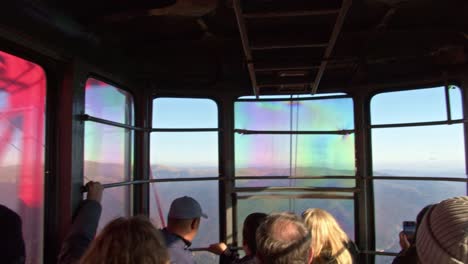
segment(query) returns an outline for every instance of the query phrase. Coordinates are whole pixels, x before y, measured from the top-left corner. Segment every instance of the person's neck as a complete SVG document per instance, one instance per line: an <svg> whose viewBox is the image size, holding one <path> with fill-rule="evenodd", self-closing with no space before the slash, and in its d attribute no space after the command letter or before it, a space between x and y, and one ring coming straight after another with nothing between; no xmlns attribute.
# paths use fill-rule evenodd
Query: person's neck
<svg viewBox="0 0 468 264"><path fill-rule="evenodd" d="M188 242L191 243L193 239L193 236L190 235L190 233L188 233L176 228L172 228L168 226L167 229L170 232L182 238Z"/></svg>

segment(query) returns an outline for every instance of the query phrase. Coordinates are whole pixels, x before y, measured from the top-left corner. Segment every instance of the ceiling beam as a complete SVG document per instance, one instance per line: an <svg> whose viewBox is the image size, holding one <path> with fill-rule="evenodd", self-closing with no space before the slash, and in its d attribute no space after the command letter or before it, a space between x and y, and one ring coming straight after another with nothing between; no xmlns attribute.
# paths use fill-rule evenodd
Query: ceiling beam
<svg viewBox="0 0 468 264"><path fill-rule="evenodd" d="M352 3L352 0L343 0L342 6L341 8L331 35L328 47L326 49L322 61L314 82L312 86L311 94L315 94L317 92L321 79L326 68L328 63L328 59L329 59L333 51L336 41L344 23L347 13Z"/></svg>
<svg viewBox="0 0 468 264"><path fill-rule="evenodd" d="M259 90L257 84L254 66L252 59L252 54L250 49L247 31L240 4L240 0L234 0L233 3L235 13L237 21L242 43L243 48L247 63L248 70L254 95L258 98L259 96Z"/></svg>
<svg viewBox="0 0 468 264"><path fill-rule="evenodd" d="M252 45L251 48L253 50L266 50L277 49L298 48L324 48L328 46L328 42L324 42L322 43L301 43L303 44L295 43L285 43L281 44L269 43L260 44Z"/></svg>
<svg viewBox="0 0 468 264"><path fill-rule="evenodd" d="M288 17L309 16L329 15L334 14L338 14L340 11L340 9L325 9L321 10L303 10L293 11L283 12L279 11L275 12L266 12L244 13L243 16L248 19L253 18L269 18Z"/></svg>

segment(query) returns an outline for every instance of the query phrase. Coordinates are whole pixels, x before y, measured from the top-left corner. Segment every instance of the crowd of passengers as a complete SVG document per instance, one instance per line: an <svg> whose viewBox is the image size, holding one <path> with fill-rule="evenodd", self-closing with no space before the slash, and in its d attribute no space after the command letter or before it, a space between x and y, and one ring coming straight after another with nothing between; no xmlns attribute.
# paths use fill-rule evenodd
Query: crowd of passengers
<svg viewBox="0 0 468 264"><path fill-rule="evenodd" d="M195 199L186 196L175 199L169 208L167 228L158 229L144 216L118 218L112 221L95 237L102 208L101 203L103 188L100 183L91 182L87 184L87 198L82 202L63 245L57 263L62 264L100 264L104 263L119 264L191 264L195 262L190 250L191 242L197 235L201 222L201 218L207 218L200 205ZM359 251L355 243L351 241L331 214L321 209L312 208L303 212L302 217L288 212L269 214L253 213L247 216L244 222L242 231L243 239L242 244L245 254L242 258L223 242L209 245L209 251L220 256L220 263L299 264L350 264L359 263ZM457 264L468 263L468 196L448 199L426 207L418 214L415 238L410 240L404 232L400 232L400 243L402 250L394 260L393 264L413 263L418 264ZM22 236L21 218L7 207L0 206L0 263L19 264L25 263L25 248Z"/></svg>

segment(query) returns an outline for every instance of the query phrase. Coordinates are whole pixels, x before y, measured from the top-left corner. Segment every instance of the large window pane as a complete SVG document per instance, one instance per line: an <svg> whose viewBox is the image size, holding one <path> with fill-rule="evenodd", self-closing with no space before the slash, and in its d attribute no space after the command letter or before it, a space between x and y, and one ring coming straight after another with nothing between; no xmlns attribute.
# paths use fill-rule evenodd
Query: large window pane
<svg viewBox="0 0 468 264"><path fill-rule="evenodd" d="M155 128L218 128L218 118L217 105L213 100L207 99L181 98L158 98L153 101L153 121L152 126Z"/></svg>
<svg viewBox="0 0 468 264"><path fill-rule="evenodd" d="M1 141L0 154L0 200L2 204L17 212L21 217L26 250L26 263L42 263L43 236L44 182L45 111L46 91L46 76L44 71L40 66L4 52L0 51L0 137Z"/></svg>
<svg viewBox="0 0 468 264"><path fill-rule="evenodd" d="M131 187L129 186L122 187L106 188L103 193L102 202L102 211L101 216L98 227L98 230L102 230L105 225L114 219L119 217L123 217L131 215L131 197L130 199Z"/></svg>
<svg viewBox="0 0 468 264"><path fill-rule="evenodd" d="M383 180L374 180L375 223L376 225L376 251L400 252L398 233L402 230L402 221L415 221L419 211L427 205L439 202L445 199L466 194L467 187L466 183L451 182L407 181Z"/></svg>
<svg viewBox="0 0 468 264"><path fill-rule="evenodd" d="M167 215L172 201L178 197L187 196L193 197L195 199L199 202L204 212L208 215L208 219L202 218L199 232L196 238L194 239L192 247L206 247L213 243L219 242L219 206L218 191L219 181L196 181L194 182L178 182L156 183L150 185L150 216L156 226L160 228L165 226L167 223Z"/></svg>
<svg viewBox="0 0 468 264"><path fill-rule="evenodd" d="M93 181L98 181L104 184L109 183L128 181L132 179L133 171L133 131L128 129L111 126L93 122L85 122L84 147L84 182ZM121 90L105 84L99 83L86 90L87 101L91 93L91 101L87 104L93 111L98 109L102 112L87 113L116 122L126 123L130 124L132 119L125 116L132 112L133 107L130 99L121 94ZM118 217L131 215L131 188L130 186L105 189L102 201L103 209L98 228L100 230L110 221ZM100 100L105 100L102 96L108 95L111 100L103 103L103 107L91 107L99 104ZM97 92L92 89L102 89ZM97 98L93 98L95 91Z"/></svg>
<svg viewBox="0 0 468 264"><path fill-rule="evenodd" d="M447 119L447 114L445 98L445 87L437 87L435 88L403 91L378 94L372 98L371 104L372 118L372 124L382 124L405 123L416 122L439 121ZM461 101L458 88L453 88L456 90L450 92L450 97L453 101L451 109L454 118L461 118ZM458 89L458 96L456 91Z"/></svg>
<svg viewBox="0 0 468 264"><path fill-rule="evenodd" d="M245 218L250 214L256 212L261 212L269 214L273 212L279 212L286 211L293 212L299 215L308 208L320 208L328 211L336 218L340 225L350 238L350 239L354 239L355 235L354 230L354 200L324 199L261 199L256 198L252 199L239 199L238 203L237 218L238 227L237 228L239 237L237 241L242 242L242 228Z"/></svg>
<svg viewBox="0 0 468 264"><path fill-rule="evenodd" d="M91 78L86 81L85 106L85 113L92 116L108 120L125 124L133 125L133 97L128 92L101 81Z"/></svg>
<svg viewBox="0 0 468 264"><path fill-rule="evenodd" d="M92 180L104 183L120 182L130 180L132 175L132 149L133 140L132 131L127 129L100 124L92 122L85 122L84 162L84 172L85 182Z"/></svg>
<svg viewBox="0 0 468 264"><path fill-rule="evenodd" d="M342 98L340 99L310 100L298 101L263 101L258 102L240 101L235 103L235 129L261 130L327 130L331 131L347 129L354 129L353 108L353 103L351 98Z"/></svg>
<svg viewBox="0 0 468 264"><path fill-rule="evenodd" d="M455 125L430 126L418 127L411 127L376 129L372 129L372 138L373 170L374 176L420 176L443 177L466 177L465 173L463 124Z"/></svg>
<svg viewBox="0 0 468 264"><path fill-rule="evenodd" d="M235 156L236 176L319 176L334 175L355 176L355 168L354 135L256 135L242 135L236 134L235 139Z"/></svg>
<svg viewBox="0 0 468 264"><path fill-rule="evenodd" d="M219 161L218 146L218 132L196 132L192 133L188 132L170 133L162 132L164 133L151 133L150 163L153 175L158 178L180 178L203 177L219 177L218 165Z"/></svg>

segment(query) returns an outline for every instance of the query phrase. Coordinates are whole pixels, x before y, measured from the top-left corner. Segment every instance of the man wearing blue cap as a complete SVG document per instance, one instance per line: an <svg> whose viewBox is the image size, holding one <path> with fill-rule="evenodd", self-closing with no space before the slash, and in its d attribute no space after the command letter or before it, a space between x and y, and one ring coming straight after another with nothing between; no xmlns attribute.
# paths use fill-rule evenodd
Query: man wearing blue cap
<svg viewBox="0 0 468 264"><path fill-rule="evenodd" d="M186 196L175 199L172 203L168 215L168 226L161 231L165 239L168 249L171 261L171 263L182 264L194 264L195 262L192 254L189 249L191 242L197 234L200 223L200 217L207 218L207 215L203 213L200 204L194 199Z"/></svg>

